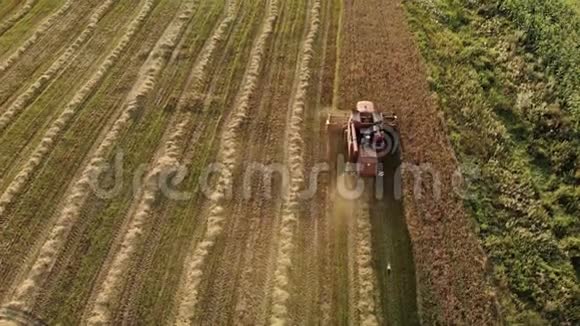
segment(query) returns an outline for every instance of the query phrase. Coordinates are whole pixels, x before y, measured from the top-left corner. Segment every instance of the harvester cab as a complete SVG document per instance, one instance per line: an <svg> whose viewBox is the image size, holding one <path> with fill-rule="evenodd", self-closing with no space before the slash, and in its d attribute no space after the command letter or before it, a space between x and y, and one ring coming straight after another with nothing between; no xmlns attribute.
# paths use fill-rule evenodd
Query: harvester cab
<svg viewBox="0 0 580 326"><path fill-rule="evenodd" d="M390 156L398 154L399 148L399 142L397 116L393 114L387 114L376 111L374 103L368 101L360 101L349 115L329 114L326 123L329 138L329 159L333 159L337 153L342 153L346 160L344 172L362 177L374 177L383 175L382 162ZM338 142L338 146L334 145Z"/></svg>

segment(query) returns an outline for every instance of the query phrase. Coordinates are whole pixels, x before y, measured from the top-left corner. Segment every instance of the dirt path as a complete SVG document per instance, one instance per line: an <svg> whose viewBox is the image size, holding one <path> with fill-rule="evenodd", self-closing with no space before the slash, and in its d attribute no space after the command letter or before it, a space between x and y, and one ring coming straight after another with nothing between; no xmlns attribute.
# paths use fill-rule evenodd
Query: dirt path
<svg viewBox="0 0 580 326"><path fill-rule="evenodd" d="M484 274L484 258L461 207L461 201L454 197L450 187L452 175L457 165L438 116L438 112L429 94L425 71L413 37L408 28L404 11L399 0L373 0L365 2L347 1L345 5L340 67L341 82L339 88L340 108L353 108L356 101L362 99L374 101L382 111L395 112L400 118L403 148L403 162L411 164L430 163L435 171L441 172L443 188L439 199L433 196L426 179L422 185L426 190L420 199L413 191L414 180L410 169L404 172L404 200L397 203L390 200L374 204L373 231L373 242L375 253L375 267L379 280L382 304L387 323L402 324L416 322L413 299L414 292L412 263L408 260L412 252L418 272L417 276L420 308L430 312L439 310L442 322L485 323L493 313L493 299L486 294L488 286ZM385 271L385 257L392 260L395 274L402 276L394 286L389 285L389 277ZM404 220L408 224L412 248L408 243ZM378 233L383 229L387 236Z"/></svg>

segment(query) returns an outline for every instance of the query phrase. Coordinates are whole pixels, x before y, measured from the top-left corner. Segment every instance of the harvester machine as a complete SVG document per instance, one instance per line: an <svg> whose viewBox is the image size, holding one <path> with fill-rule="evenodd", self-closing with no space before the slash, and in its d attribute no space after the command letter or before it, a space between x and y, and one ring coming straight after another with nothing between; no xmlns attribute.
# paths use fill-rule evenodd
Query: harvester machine
<svg viewBox="0 0 580 326"><path fill-rule="evenodd" d="M329 160L339 159L338 164L344 161L344 173L364 177L374 177L384 175L383 166L383 161L391 156L397 155L400 147L397 119L397 115L378 112L371 101L360 101L349 114L330 113L326 121L326 125L329 138Z"/></svg>

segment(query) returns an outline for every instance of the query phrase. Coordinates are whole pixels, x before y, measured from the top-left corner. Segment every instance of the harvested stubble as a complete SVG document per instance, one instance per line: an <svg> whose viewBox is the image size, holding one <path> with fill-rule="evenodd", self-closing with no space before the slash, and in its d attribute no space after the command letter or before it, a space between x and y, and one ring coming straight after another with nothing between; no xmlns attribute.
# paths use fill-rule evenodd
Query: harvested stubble
<svg viewBox="0 0 580 326"><path fill-rule="evenodd" d="M114 299L118 296L122 281L131 259L136 251L143 232L144 223L151 212L152 206L156 198L158 182L161 175L168 172L177 160L177 150L174 145L176 141L182 137L184 132L177 131L170 139L165 154L156 162L155 167L147 174L143 193L135 214L123 239L120 251L116 253L111 266L96 296L95 303L88 320L88 324L97 325L110 323L111 315L110 307ZM198 2L194 0L191 0L183 6L177 20L172 23L165 32L163 38L165 39L162 48L168 51L172 50L175 46L184 29L191 19L194 7Z"/></svg>
<svg viewBox="0 0 580 326"><path fill-rule="evenodd" d="M356 250L356 267L358 296L357 305L360 322L363 325L378 325L376 313L376 305L375 301L376 287L376 276L372 264L372 252L371 229L369 209L369 205L364 201L359 204L356 220Z"/></svg>
<svg viewBox="0 0 580 326"><path fill-rule="evenodd" d="M40 143L14 179L9 185L6 190L0 197L0 221L5 210L22 190L53 147L60 136L88 98L100 84L111 68L117 61L129 44L132 38L139 29L149 12L142 11L137 17L134 22L130 24L126 32L118 43L87 83L74 95L72 100L67 104L60 116L56 119L48 130L44 135Z"/></svg>
<svg viewBox="0 0 580 326"><path fill-rule="evenodd" d="M129 121L131 112L136 110L138 104L136 100L137 96L146 94L149 88L142 81L132 93L133 97L122 116L117 120L93 156L92 160L74 185L71 193L66 199L64 207L58 216L56 223L50 232L48 238L41 248L37 257L26 277L20 284L8 305L20 309L27 309L34 301L38 289L56 261L59 251L66 240L69 232L78 219L81 207L88 195L91 177L101 169L101 165L108 150L115 142L124 126ZM146 0L139 13L131 23L119 45L129 42L131 38L140 27L153 8L155 0ZM155 73L155 72L145 68L144 71ZM117 51L116 56L121 55Z"/></svg>
<svg viewBox="0 0 580 326"><path fill-rule="evenodd" d="M192 254L186 261L185 274L178 295L177 315L175 323L179 325L188 325L190 320L194 316L199 293L199 285L203 276L203 266L210 251L223 230L223 222L225 221L224 206L225 197L233 182L233 173L236 163L236 157L238 150L237 141L242 123L246 120L249 109L250 99L256 88L269 38L273 32L278 15L278 0L271 0L268 5L268 11L259 37L254 47L250 61L241 90L240 96L233 110L231 117L223 135L219 150L222 166L215 189L211 197L211 203L207 221L207 228L200 242L196 245Z"/></svg>
<svg viewBox="0 0 580 326"><path fill-rule="evenodd" d="M26 41L10 55L7 59L0 63L0 74L4 73L8 69L14 65L30 47L32 47L40 38L43 35L69 10L75 1L73 0L67 0L58 10L43 21L40 25Z"/></svg>
<svg viewBox="0 0 580 326"><path fill-rule="evenodd" d="M281 225L274 283L273 303L271 324L284 324L288 316L287 302L289 297L288 286L288 273L292 263L291 259L296 222L298 211L300 190L304 182L304 154L302 133L303 129L304 112L311 78L311 64L314 53L314 46L320 25L320 15L321 1L315 1L311 9L309 30L304 43L302 57L299 70L299 80L295 96L292 104L290 120L287 132L287 159L290 169L290 177L289 190L282 210Z"/></svg>
<svg viewBox="0 0 580 326"><path fill-rule="evenodd" d="M58 59L22 94L16 99L0 117L0 132L4 130L8 124L12 122L17 115L38 97L49 84L67 65L85 43L90 39L97 27L98 23L117 0L107 0L101 5L89 19L89 23L82 32Z"/></svg>
<svg viewBox="0 0 580 326"><path fill-rule="evenodd" d="M0 36L2 35L11 28L27 14L28 14L38 1L39 0L27 0L19 10L12 16L0 24Z"/></svg>

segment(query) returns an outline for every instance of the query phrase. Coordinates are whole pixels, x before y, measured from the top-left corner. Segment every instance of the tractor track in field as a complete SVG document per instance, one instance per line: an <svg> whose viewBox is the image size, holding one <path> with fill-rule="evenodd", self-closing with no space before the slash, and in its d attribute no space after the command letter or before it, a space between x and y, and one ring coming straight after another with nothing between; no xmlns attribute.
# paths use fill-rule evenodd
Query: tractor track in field
<svg viewBox="0 0 580 326"><path fill-rule="evenodd" d="M357 213L359 213L358 208L359 202L354 200L349 204L351 205L350 210L345 217L347 219L346 226L346 241L347 259L346 264L347 268L348 308L348 320L349 324L356 325L360 325L360 320L358 296L358 285L359 287L357 271L357 249L355 245L357 233L356 224Z"/></svg>
<svg viewBox="0 0 580 326"><path fill-rule="evenodd" d="M343 262L347 270L346 281L348 285L348 314L347 319L349 324L360 325L371 325L388 324L387 320L376 303L377 289L376 273L372 262L373 258L372 253L376 249L372 247L370 205L373 195L372 191L365 191L359 198L351 199L341 198L339 193L333 200L335 206L338 201L343 202L338 214L345 224L345 228L341 232L346 232L346 258ZM372 182L366 181L364 187L373 187ZM339 182L344 182L347 177L343 175Z"/></svg>
<svg viewBox="0 0 580 326"><path fill-rule="evenodd" d="M239 151L237 138L243 123L247 120L250 102L255 91L262 70L264 56L279 15L278 0L270 0L263 24L253 47L249 62L243 78L243 83L233 108L227 120L227 126L221 137L218 153L218 157L222 167L218 174L214 192L211 195L206 229L200 242L196 243L190 256L185 263L185 270L181 286L177 293L177 314L175 324L187 324L196 313L195 309L199 299L200 283L203 278L204 263L207 261L209 252L215 245L223 233L223 224L226 219L224 207L228 190L232 190L233 176L236 165L237 152Z"/></svg>
<svg viewBox="0 0 580 326"><path fill-rule="evenodd" d="M116 63L120 56L129 44L135 34L139 29L146 16L147 15L139 15L135 22L129 26L125 34L85 84L75 94L72 99L65 107L63 111L57 119L51 124L46 133L42 136L41 141L28 159L0 197L0 226L2 223L4 210L22 190L34 173L38 167L42 164L44 159L49 153L64 131L89 97L101 83L108 73L112 66Z"/></svg>
<svg viewBox="0 0 580 326"><path fill-rule="evenodd" d="M211 34L201 50L198 58L192 68L188 80L177 104L178 114L183 115L164 144L164 154L156 159L156 168L166 168L168 163L174 168L190 166L193 157L184 157L187 149L193 147L201 137L201 133L194 134L189 130L196 130L193 125L195 121L194 113L190 111L192 107L203 100L203 92L209 81L215 77L210 75L210 64L215 63L215 56L218 49L223 48L225 42L235 30L236 17L243 3L238 0L227 0L222 14L218 19ZM156 207L148 207L153 220L151 229L146 236L147 247L136 262L133 271L131 271L127 288L123 294L123 309L119 309L120 313L117 322L126 323L136 320L137 300L143 285L143 273L151 268L152 258L161 236L162 214L156 211ZM159 192L159 188L144 190L146 191ZM147 192L142 195L147 197Z"/></svg>
<svg viewBox="0 0 580 326"><path fill-rule="evenodd" d="M40 0L26 0L26 1L18 11L7 19L0 22L0 36L10 29L17 23L25 16L29 13L38 2Z"/></svg>
<svg viewBox="0 0 580 326"><path fill-rule="evenodd" d="M116 141L125 126L130 122L131 114L141 106L141 99L153 89L156 78L163 66L163 54L173 47L173 38L177 36L174 30L172 35L160 39L149 58L141 69L140 77L129 94L123 111L114 122L95 151L80 177L74 184L73 188L65 200L65 204L47 240L41 248L36 261L26 278L17 289L10 305L16 307L27 307L36 296L37 284L42 283L43 278L50 270L58 256L59 249L66 240L70 230L79 218L80 210L90 191L89 186L89 181L92 175L102 169L103 158ZM153 6L153 0L147 0L143 6L141 14L149 12Z"/></svg>
<svg viewBox="0 0 580 326"><path fill-rule="evenodd" d="M2 132L13 119L42 93L48 86L70 63L82 48L85 43L93 36L99 22L117 0L107 0L100 6L99 6L90 18L88 24L74 41L64 52L60 57L54 61L50 68L43 73L26 91L16 98L14 102L4 111L0 117L0 132Z"/></svg>
<svg viewBox="0 0 580 326"><path fill-rule="evenodd" d="M239 138L248 150L237 160L245 163L240 165L234 174L235 184L245 192L235 190L229 206L225 209L231 217L224 224L224 237L217 244L212 256L208 258L208 274L213 276L203 281L199 309L205 313L197 322L217 323L221 320L229 322L237 321L243 324L261 324L267 320L269 298L268 294L269 283L267 279L271 269L271 251L274 241L276 220L273 212L277 211L280 185L274 179L273 186L266 183L261 177L262 170L258 169L250 179L245 180L244 168L251 168L250 164L256 163L264 165L281 162L281 149L269 144L283 138L284 124L290 94L291 86L293 82L297 50L290 46L297 37L302 38L303 23L300 14L305 2L286 2L280 8L278 21L273 33L270 49L265 58L265 65L263 70L266 74L260 81L251 106L256 108L250 113L253 117L244 128ZM250 197L245 196L246 182L251 188ZM274 192L270 198L265 195L268 191Z"/></svg>

